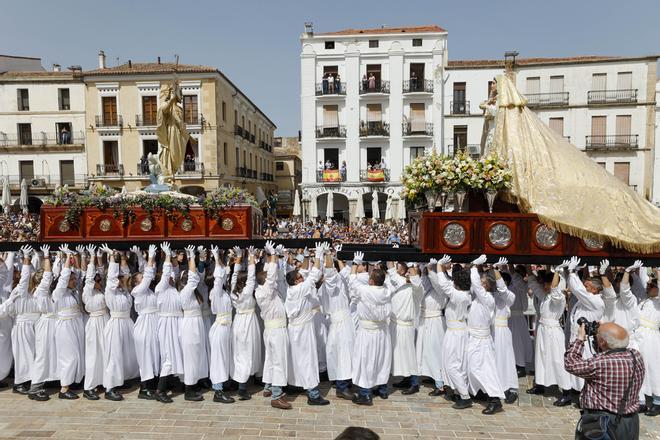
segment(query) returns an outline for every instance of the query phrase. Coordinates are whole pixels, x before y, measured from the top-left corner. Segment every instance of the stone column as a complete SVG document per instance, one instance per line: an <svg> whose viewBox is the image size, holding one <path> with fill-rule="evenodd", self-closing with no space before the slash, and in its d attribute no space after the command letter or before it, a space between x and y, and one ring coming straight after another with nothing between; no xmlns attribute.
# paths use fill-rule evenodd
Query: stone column
<svg viewBox="0 0 660 440"><path fill-rule="evenodd" d="M349 209L349 222L350 224L355 223L357 219L355 218L357 201L356 199L348 199Z"/></svg>

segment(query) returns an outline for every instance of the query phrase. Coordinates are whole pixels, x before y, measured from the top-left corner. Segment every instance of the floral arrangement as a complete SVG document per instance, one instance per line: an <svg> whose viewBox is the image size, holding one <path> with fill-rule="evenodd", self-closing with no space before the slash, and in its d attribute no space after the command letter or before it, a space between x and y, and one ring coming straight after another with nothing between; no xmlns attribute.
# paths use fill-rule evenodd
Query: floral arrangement
<svg viewBox="0 0 660 440"><path fill-rule="evenodd" d="M442 174L444 181L442 190L453 192L470 188L479 188L480 170L479 162L475 160L464 150L458 150L455 155L446 159L443 164L441 176Z"/></svg>
<svg viewBox="0 0 660 440"><path fill-rule="evenodd" d="M495 153L492 153L480 159L479 164L480 169L478 187L479 188L487 190L501 190L511 188L511 184L512 176L511 171L505 162L500 159Z"/></svg>
<svg viewBox="0 0 660 440"><path fill-rule="evenodd" d="M223 187L206 196L195 197L183 194L177 195L170 193L155 194L147 193L121 193L113 189L105 187L94 187L87 191L79 193L73 192L65 186L55 190L51 198L45 203L54 206L66 206L65 220L73 226L77 225L84 209L90 207L94 207L103 211L112 210L113 216L117 219L121 218L125 225L134 221L136 216L134 209L138 207L143 209L150 215L157 211L164 212L170 220L175 220L180 216L188 218L192 206L202 206L207 214L217 218L219 212L228 207L239 205L249 205L258 208L258 204L252 195L246 191L236 187Z"/></svg>
<svg viewBox="0 0 660 440"><path fill-rule="evenodd" d="M438 154L433 150L430 155L420 156L414 159L412 163L405 167L402 179L403 189L401 195L403 199L413 202L423 199L425 191L441 189L444 186L443 165L448 158L442 155Z"/></svg>

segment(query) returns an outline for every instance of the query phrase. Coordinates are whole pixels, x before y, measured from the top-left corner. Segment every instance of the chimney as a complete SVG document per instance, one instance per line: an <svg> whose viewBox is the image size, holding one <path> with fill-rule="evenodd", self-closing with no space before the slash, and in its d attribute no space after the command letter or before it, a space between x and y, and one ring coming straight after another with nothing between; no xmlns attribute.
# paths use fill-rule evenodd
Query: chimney
<svg viewBox="0 0 660 440"><path fill-rule="evenodd" d="M60 64L53 63L52 68L53 72L59 72L61 71L61 67Z"/></svg>
<svg viewBox="0 0 660 440"><path fill-rule="evenodd" d="M132 62L129 58L128 63L128 67L131 68L132 68Z"/></svg>
<svg viewBox="0 0 660 440"><path fill-rule="evenodd" d="M160 66L161 62L161 58L159 55L157 58L157 62Z"/></svg>
<svg viewBox="0 0 660 440"><path fill-rule="evenodd" d="M306 37L311 37L314 35L313 26L313 22L306 22L304 23L305 31L304 33Z"/></svg>
<svg viewBox="0 0 660 440"><path fill-rule="evenodd" d="M106 58L105 54L103 50L100 50L98 54L99 65L99 69L105 69L106 67Z"/></svg>

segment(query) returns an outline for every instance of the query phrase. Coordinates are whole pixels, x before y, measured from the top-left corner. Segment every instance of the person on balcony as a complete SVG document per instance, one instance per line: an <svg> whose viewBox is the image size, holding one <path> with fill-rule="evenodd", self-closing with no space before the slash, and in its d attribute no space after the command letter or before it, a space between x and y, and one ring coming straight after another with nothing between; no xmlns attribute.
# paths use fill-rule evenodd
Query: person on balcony
<svg viewBox="0 0 660 440"><path fill-rule="evenodd" d="M328 76L329 75L325 74L322 79L322 93L323 95L328 94Z"/></svg>
<svg viewBox="0 0 660 440"><path fill-rule="evenodd" d="M368 88L370 92L372 92L376 90L376 78L372 72L369 76L368 81Z"/></svg>
<svg viewBox="0 0 660 440"><path fill-rule="evenodd" d="M386 169L386 164L385 159L386 158L382 157L379 165L379 169L383 170Z"/></svg>
<svg viewBox="0 0 660 440"><path fill-rule="evenodd" d="M415 72L413 71L410 76L410 90L413 91L417 91L418 87L418 79Z"/></svg>
<svg viewBox="0 0 660 440"><path fill-rule="evenodd" d="M362 78L362 90L366 92L368 90L368 86L369 82L366 74L364 74Z"/></svg>
<svg viewBox="0 0 660 440"><path fill-rule="evenodd" d="M61 144L70 144L71 142L71 136L66 126L63 126L60 133L60 138Z"/></svg>
<svg viewBox="0 0 660 440"><path fill-rule="evenodd" d="M326 159L325 165L325 169L327 170L331 170L333 167L333 165L331 161L327 160Z"/></svg>
<svg viewBox="0 0 660 440"><path fill-rule="evenodd" d="M340 176L342 181L344 181L346 180L347 172L347 168L346 161L342 161L342 164L340 168Z"/></svg>
<svg viewBox="0 0 660 440"><path fill-rule="evenodd" d="M335 79L331 72L330 74L329 72L327 79L328 87L328 93L330 94L334 94L335 92Z"/></svg>
<svg viewBox="0 0 660 440"><path fill-rule="evenodd" d="M337 73L334 81L334 85L335 93L341 93L341 81L339 73Z"/></svg>

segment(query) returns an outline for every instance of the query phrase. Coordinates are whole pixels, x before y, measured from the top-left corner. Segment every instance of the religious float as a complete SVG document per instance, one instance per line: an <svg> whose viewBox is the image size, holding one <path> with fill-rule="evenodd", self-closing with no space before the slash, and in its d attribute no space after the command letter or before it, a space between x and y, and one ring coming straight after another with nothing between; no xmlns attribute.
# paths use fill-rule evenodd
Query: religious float
<svg viewBox="0 0 660 440"><path fill-rule="evenodd" d="M481 157L475 158L460 150L450 157L434 153L416 159L405 170L402 180L404 188L402 196L413 210L408 221L413 245L425 254L450 254L463 260L482 253L506 256L513 261L556 262L570 255L578 255L590 263L606 257L616 263L640 258L650 264L660 264L660 210L544 124L527 106L526 98L518 92L512 79L513 72L498 76L488 101L481 103L485 118Z"/></svg>

